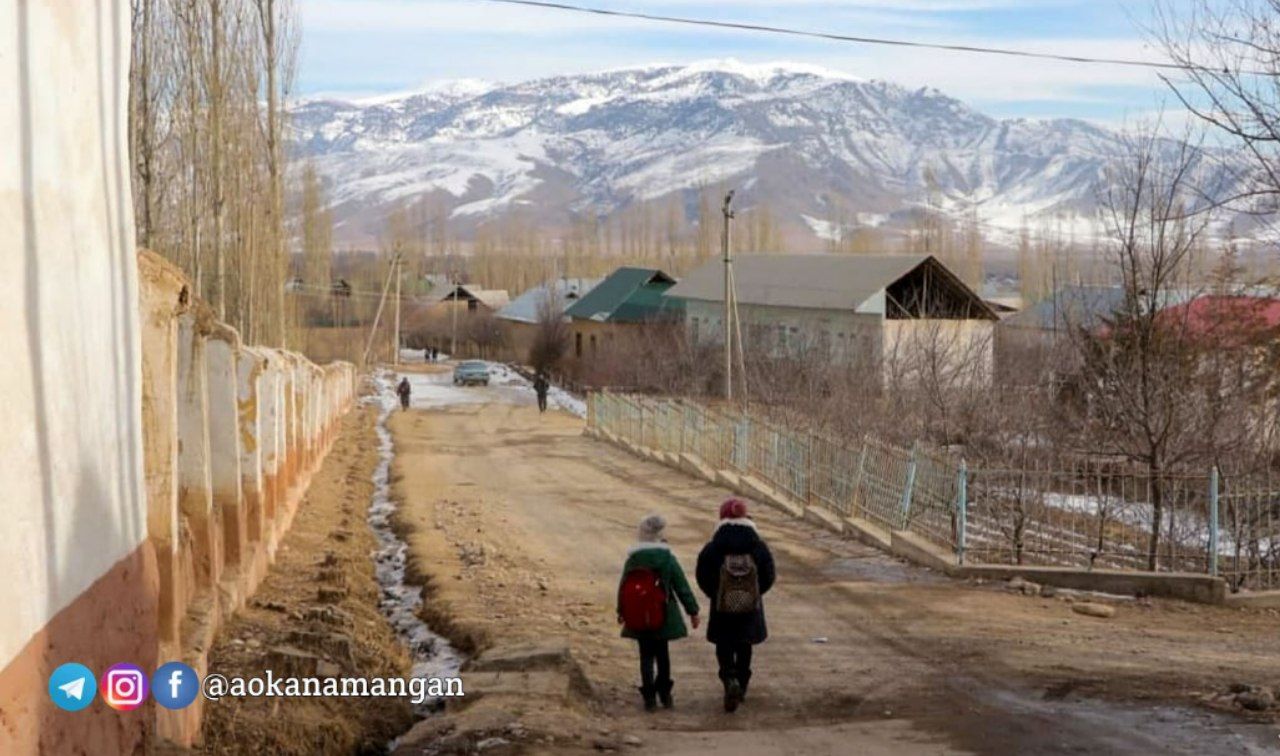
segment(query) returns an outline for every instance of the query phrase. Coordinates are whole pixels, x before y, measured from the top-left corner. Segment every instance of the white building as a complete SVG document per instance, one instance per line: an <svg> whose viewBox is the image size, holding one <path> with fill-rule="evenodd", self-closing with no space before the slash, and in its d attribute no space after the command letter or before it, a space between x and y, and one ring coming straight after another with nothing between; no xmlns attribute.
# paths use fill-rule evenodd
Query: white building
<svg viewBox="0 0 1280 756"><path fill-rule="evenodd" d="M912 373L945 365L948 370L970 369L983 381L990 377L993 330L997 317L991 306L932 255L813 255L747 255L734 258L733 268L739 315L746 349L781 359L821 359L871 370L889 380L910 380ZM703 265L666 293L685 301L685 326L692 341L721 343L723 336L724 273L722 260Z"/></svg>

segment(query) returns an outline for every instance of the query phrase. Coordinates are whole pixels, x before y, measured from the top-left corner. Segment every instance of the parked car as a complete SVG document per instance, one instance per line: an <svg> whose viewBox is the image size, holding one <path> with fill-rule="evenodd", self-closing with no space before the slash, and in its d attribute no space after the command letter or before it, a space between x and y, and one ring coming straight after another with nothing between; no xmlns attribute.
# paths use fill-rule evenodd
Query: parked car
<svg viewBox="0 0 1280 756"><path fill-rule="evenodd" d="M490 378L488 367L483 361L464 361L455 367L453 375L453 383L458 386L479 385L488 386Z"/></svg>

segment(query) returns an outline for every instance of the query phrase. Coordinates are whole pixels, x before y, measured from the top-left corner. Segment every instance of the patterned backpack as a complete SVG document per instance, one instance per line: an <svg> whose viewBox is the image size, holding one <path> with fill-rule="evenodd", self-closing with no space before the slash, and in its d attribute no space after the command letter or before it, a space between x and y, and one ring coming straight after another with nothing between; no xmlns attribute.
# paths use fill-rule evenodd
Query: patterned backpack
<svg viewBox="0 0 1280 756"><path fill-rule="evenodd" d="M760 604L760 591L757 567L751 555L747 554L725 555L721 568L716 601L716 610L721 613L732 614L741 614L754 612Z"/></svg>

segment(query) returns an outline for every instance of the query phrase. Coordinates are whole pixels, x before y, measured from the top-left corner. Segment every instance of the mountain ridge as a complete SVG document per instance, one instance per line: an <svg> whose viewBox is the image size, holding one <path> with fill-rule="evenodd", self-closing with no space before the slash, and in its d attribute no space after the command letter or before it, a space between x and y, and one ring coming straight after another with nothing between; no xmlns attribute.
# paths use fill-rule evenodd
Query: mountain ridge
<svg viewBox="0 0 1280 756"><path fill-rule="evenodd" d="M975 217L987 231L1008 236L1027 224L1051 224L1088 233L1108 160L1124 152L1120 134L1079 119L995 119L931 87L911 88L795 64L742 64L735 61L706 61L687 65L659 65L550 77L511 84L469 82L374 100L310 99L292 109L294 153L313 162L329 186L340 237L374 236L387 209L404 202L425 202L461 236L486 223L515 213L540 228L564 228L582 216L607 217L644 203L676 202L691 221L699 186L737 187L742 206L765 205L789 234L819 241L870 225L905 226L915 212L937 212L953 218Z"/></svg>

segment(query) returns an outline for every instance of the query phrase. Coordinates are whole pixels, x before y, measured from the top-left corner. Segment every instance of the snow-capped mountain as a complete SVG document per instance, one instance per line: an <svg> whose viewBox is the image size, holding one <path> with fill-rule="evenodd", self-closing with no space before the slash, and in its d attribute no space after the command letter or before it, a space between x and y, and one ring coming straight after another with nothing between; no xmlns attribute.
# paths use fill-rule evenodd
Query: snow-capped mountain
<svg viewBox="0 0 1280 756"><path fill-rule="evenodd" d="M1107 159L1122 152L1119 135L1078 120L1000 120L985 115L934 89L912 89L795 65L747 66L729 61L681 66L658 66L535 80L509 86L461 82L418 93L354 101L310 100L293 110L294 147L301 156L311 158L328 185L342 238L375 237L386 211L397 203L422 201L463 235L485 221L513 212L528 216L545 228L563 227L582 214L606 215L639 203L678 199L688 218L695 217L698 187L736 187L741 207L764 203L784 229L813 238L836 236L858 225L892 223L923 207L978 218L988 229L1010 231L1029 223L1073 223L1094 215Z"/></svg>

